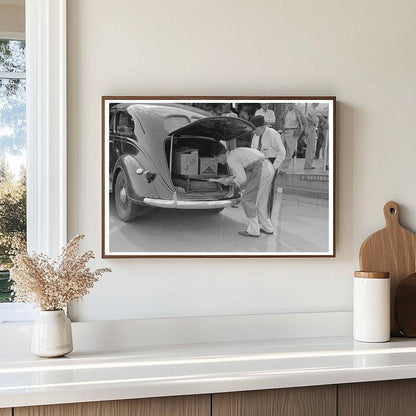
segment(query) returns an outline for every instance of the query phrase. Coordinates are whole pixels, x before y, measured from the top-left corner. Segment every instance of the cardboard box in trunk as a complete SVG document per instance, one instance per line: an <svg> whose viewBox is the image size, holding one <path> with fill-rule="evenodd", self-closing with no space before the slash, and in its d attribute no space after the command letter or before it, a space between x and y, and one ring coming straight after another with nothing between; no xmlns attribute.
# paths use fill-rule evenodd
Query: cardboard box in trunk
<svg viewBox="0 0 416 416"><path fill-rule="evenodd" d="M201 157L199 160L199 167L200 165L199 174L202 175L216 175L218 171L218 163L214 158L206 157Z"/></svg>
<svg viewBox="0 0 416 416"><path fill-rule="evenodd" d="M175 148L173 156L173 173L181 175L198 175L198 150L193 148L186 147L182 148L176 149Z"/></svg>

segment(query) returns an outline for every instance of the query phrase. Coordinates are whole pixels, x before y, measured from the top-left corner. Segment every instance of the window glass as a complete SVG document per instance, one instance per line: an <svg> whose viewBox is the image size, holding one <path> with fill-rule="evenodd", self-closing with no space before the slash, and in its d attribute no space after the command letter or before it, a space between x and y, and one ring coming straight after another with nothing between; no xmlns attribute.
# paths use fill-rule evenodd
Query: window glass
<svg viewBox="0 0 416 416"><path fill-rule="evenodd" d="M128 113L124 112L120 112L117 114L116 121L116 130L117 132L122 134L129 135L134 134L134 123L132 118Z"/></svg>
<svg viewBox="0 0 416 416"><path fill-rule="evenodd" d="M26 111L25 50L25 41L0 40L0 302L7 302L12 300L8 269L12 266L10 257L13 251L17 246L26 242Z"/></svg>
<svg viewBox="0 0 416 416"><path fill-rule="evenodd" d="M185 126L190 123L190 121L188 117L184 116L170 116L172 117L167 117L164 122L164 126L165 130L169 133L173 132L180 128Z"/></svg>
<svg viewBox="0 0 416 416"><path fill-rule="evenodd" d="M0 39L0 72L26 73L25 41L21 40L4 40Z"/></svg>
<svg viewBox="0 0 416 416"><path fill-rule="evenodd" d="M110 116L109 128L110 132L113 132L114 126L114 113L111 113Z"/></svg>

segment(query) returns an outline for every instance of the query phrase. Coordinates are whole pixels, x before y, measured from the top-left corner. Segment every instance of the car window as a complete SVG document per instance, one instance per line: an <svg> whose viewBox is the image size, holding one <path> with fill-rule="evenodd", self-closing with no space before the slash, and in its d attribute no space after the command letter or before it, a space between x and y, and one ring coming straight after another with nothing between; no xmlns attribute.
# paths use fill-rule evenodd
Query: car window
<svg viewBox="0 0 416 416"><path fill-rule="evenodd" d="M187 117L183 115L173 115L175 116L170 116L164 119L164 126L165 130L169 133L174 131L189 124L190 124L191 120Z"/></svg>
<svg viewBox="0 0 416 416"><path fill-rule="evenodd" d="M125 135L133 135L134 133L134 122L132 118L128 113L124 112L118 112L116 116L116 132Z"/></svg>
<svg viewBox="0 0 416 416"><path fill-rule="evenodd" d="M115 116L114 112L110 114L110 118L109 127L110 132L113 132L114 128L114 114Z"/></svg>

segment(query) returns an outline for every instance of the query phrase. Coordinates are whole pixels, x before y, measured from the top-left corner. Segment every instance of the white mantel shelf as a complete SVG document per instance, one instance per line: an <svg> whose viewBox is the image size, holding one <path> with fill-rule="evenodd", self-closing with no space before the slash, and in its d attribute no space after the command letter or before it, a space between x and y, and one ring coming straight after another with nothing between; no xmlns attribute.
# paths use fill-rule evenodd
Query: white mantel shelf
<svg viewBox="0 0 416 416"><path fill-rule="evenodd" d="M14 407L34 405L139 398L224 392L358 382L412 378L416 378L416 340L397 338L388 343L368 344L354 342L348 337L306 338L305 339L248 341L159 346L148 346L124 349L75 351L67 357L58 359L37 359L28 352L0 353L0 407Z"/></svg>

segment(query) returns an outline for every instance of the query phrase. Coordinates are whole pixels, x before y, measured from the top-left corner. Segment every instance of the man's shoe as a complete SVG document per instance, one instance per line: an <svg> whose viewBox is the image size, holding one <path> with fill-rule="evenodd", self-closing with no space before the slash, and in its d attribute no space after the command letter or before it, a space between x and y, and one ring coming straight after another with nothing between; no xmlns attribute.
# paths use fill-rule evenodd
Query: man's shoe
<svg viewBox="0 0 416 416"><path fill-rule="evenodd" d="M272 232L269 232L263 229L260 229L260 233L262 233L268 235L272 235L274 234L273 230Z"/></svg>
<svg viewBox="0 0 416 416"><path fill-rule="evenodd" d="M246 237L259 237L259 235L255 235L251 234L246 231L239 231L238 234Z"/></svg>

